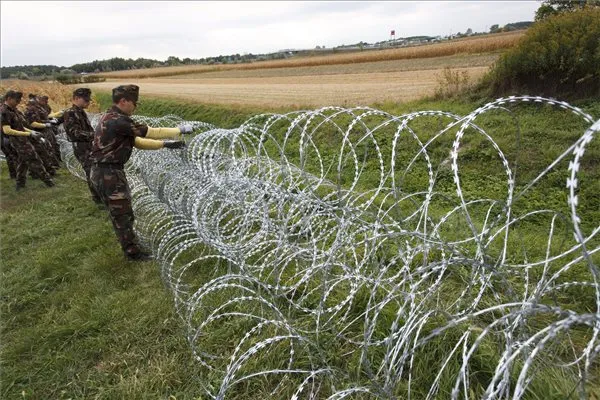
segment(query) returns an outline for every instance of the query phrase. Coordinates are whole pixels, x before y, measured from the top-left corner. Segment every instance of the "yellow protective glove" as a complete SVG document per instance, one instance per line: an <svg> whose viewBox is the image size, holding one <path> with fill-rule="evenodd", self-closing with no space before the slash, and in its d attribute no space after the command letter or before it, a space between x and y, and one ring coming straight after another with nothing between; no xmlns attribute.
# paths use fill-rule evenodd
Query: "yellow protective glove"
<svg viewBox="0 0 600 400"><path fill-rule="evenodd" d="M3 133L7 135L14 136L22 136L26 137L31 136L31 135L30 131L21 131L13 129L8 125L3 125L2 128Z"/></svg>
<svg viewBox="0 0 600 400"><path fill-rule="evenodd" d="M176 138L180 133L180 128L155 128L149 127L145 137L152 139L167 139Z"/></svg>
<svg viewBox="0 0 600 400"><path fill-rule="evenodd" d="M55 112L48 115L48 118L59 118L63 116L64 112L64 110L60 110L60 111Z"/></svg>
<svg viewBox="0 0 600 400"><path fill-rule="evenodd" d="M164 145L163 141L159 140L155 140L146 138L142 138L137 136L135 137L134 146L137 148L143 150L156 150L161 149L165 146Z"/></svg>

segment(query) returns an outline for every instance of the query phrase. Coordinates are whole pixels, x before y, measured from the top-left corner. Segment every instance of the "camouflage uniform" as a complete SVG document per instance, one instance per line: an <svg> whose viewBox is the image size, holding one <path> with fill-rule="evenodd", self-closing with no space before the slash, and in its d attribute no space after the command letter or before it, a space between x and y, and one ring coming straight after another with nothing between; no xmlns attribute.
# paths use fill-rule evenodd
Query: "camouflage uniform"
<svg viewBox="0 0 600 400"><path fill-rule="evenodd" d="M10 178L12 179L16 179L16 170L18 158L16 151L10 143L8 135L4 135L0 130L1 149L5 156L5 158L9 172Z"/></svg>
<svg viewBox="0 0 600 400"><path fill-rule="evenodd" d="M8 135L9 139L9 143L15 150L17 154L16 179L18 188L25 186L26 179L28 168L39 177L49 186L53 185L51 178L39 157L29 137ZM20 111L5 104L0 107L2 126L8 125L13 129L23 131L27 123L25 116Z"/></svg>
<svg viewBox="0 0 600 400"><path fill-rule="evenodd" d="M92 147L92 143L94 136L94 130L83 108L74 105L65 111L63 116L64 120L64 126L68 140L72 142L73 150L75 156L81 164L85 172L89 189L95 202L102 202L101 198L97 193L90 179L90 171L92 166L92 162L90 158Z"/></svg>
<svg viewBox="0 0 600 400"><path fill-rule="evenodd" d="M51 174L54 174L54 170L58 168L59 164L57 159L55 157L53 148L49 139L48 128L38 129L42 133L42 137L46 140L42 141L44 142L31 139L30 140L37 152L44 165L45 169ZM34 101L30 101L27 106L25 115L28 125L34 122L44 123L45 119L42 114L42 110Z"/></svg>
<svg viewBox="0 0 600 400"><path fill-rule="evenodd" d="M50 142L53 148L55 158L60 162L62 158L60 150L60 146L56 138L57 135L59 134L58 129L55 125L50 128L46 128L49 134L47 138ZM47 104L37 103L40 108L41 115L44 117L44 121L47 121L49 115L52 111L50 106L46 103ZM64 122L64 116L55 119L59 120L59 124ZM41 96L40 98L48 100L48 96Z"/></svg>
<svg viewBox="0 0 600 400"><path fill-rule="evenodd" d="M139 247L137 238L133 229L134 216L131 204L131 195L124 169L124 165L129 159L133 149L136 136L145 137L148 127L143 124L137 124L117 107L113 105L103 116L96 127L92 148L91 161L92 159L91 178L92 183L108 209L113 226L125 255L130 257L143 252ZM137 101L138 87L134 85L128 85L119 87L113 90L113 100L116 91L126 92L129 97Z"/></svg>

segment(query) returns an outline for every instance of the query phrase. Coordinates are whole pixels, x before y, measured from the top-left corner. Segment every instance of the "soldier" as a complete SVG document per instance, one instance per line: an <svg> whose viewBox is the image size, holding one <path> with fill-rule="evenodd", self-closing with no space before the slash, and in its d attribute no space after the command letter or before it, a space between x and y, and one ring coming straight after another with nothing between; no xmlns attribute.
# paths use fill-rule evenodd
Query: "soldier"
<svg viewBox="0 0 600 400"><path fill-rule="evenodd" d="M72 143L74 155L81 164L85 172L88 185L93 201L99 204L104 204L91 182L90 177L91 161L90 156L94 134L94 130L84 109L90 105L91 90L87 88L79 88L74 91L72 101L73 106L65 111L63 115L65 131L68 141Z"/></svg>
<svg viewBox="0 0 600 400"><path fill-rule="evenodd" d="M63 121L62 115L64 111L59 111L53 114L51 108L48 104L48 96L44 95L38 97L38 104L41 110L44 123L45 122L50 122L53 126L47 130L49 134L45 138L50 141L56 158L59 162L62 161L59 144L56 138L59 132L57 126L61 124Z"/></svg>
<svg viewBox="0 0 600 400"><path fill-rule="evenodd" d="M4 135L4 134L0 128L0 141L1 149L5 157L5 159L9 171L9 175L11 179L16 179L17 154L15 150L10 143L8 136ZM4 103L4 94L0 98L0 104Z"/></svg>
<svg viewBox="0 0 600 400"><path fill-rule="evenodd" d="M4 135L4 134L0 129L1 145L1 149L5 157L9 173L11 179L16 179L17 154L16 151L10 143L8 136Z"/></svg>
<svg viewBox="0 0 600 400"><path fill-rule="evenodd" d="M54 175L56 170L59 168L59 162L55 155L54 149L52 145L52 140L54 135L50 130L54 124L47 120L47 115L45 110L38 104L36 94L29 94L29 101L25 112L25 116L29 125L33 128L40 129L44 139L44 141L31 141L35 148L46 169L50 175Z"/></svg>
<svg viewBox="0 0 600 400"><path fill-rule="evenodd" d="M140 149L153 150L163 148L176 149L184 147L185 142L178 140L169 140L165 141L153 139L175 138L180 134L190 134L193 130L192 125L181 125L176 128L151 128L144 124L135 123L130 117L136 109L139 92L139 87L135 85L125 85L114 88L112 92L113 106L103 115L95 129L91 158L92 162L91 175L92 184L104 202L107 208L116 233L126 258L132 260L143 261L151 259L151 255L141 250L133 228L134 216L131 204L131 196L124 170L124 164L129 160L134 146Z"/></svg>
<svg viewBox="0 0 600 400"><path fill-rule="evenodd" d="M39 95L38 102L39 106L46 112L46 115L48 115L52 113L51 107L48 104L48 96L44 95L40 96Z"/></svg>
<svg viewBox="0 0 600 400"><path fill-rule="evenodd" d="M24 115L16 108L22 98L22 93L10 90L5 95L5 100L0 109L2 132L9 137L9 142L15 150L17 154L16 181L16 190L24 188L26 182L27 170L30 169L49 187L54 186L54 182L44 167L32 144L29 139L42 140L41 133L25 127L27 123Z"/></svg>

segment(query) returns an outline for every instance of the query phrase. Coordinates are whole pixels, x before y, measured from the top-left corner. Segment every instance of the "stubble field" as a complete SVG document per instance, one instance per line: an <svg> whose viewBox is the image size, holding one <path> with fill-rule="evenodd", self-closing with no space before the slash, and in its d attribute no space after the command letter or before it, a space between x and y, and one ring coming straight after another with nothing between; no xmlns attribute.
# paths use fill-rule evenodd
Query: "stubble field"
<svg viewBox="0 0 600 400"><path fill-rule="evenodd" d="M350 107L389 102L405 102L433 95L438 87L444 83L444 71L449 68L467 81L463 85L477 81L505 50L516 45L523 36L523 30L492 35L478 36L427 45L379 50L296 57L288 59L239 64L190 65L100 73L107 81L86 85L93 89L107 91L120 84L132 83L140 86L142 96L158 96L203 103L274 108L307 108L334 105Z"/></svg>
<svg viewBox="0 0 600 400"><path fill-rule="evenodd" d="M468 74L469 81L474 82L483 75L498 57L500 52L479 54L464 54L432 58L394 60L349 64L257 69L249 70L226 70L147 78L108 78L105 82L86 84L94 90L108 90L120 84L132 83L140 86L142 95L166 97L216 104L261 106L266 107L317 107L330 105L351 106L366 105L388 101L404 102L433 95L438 85L445 67Z"/></svg>

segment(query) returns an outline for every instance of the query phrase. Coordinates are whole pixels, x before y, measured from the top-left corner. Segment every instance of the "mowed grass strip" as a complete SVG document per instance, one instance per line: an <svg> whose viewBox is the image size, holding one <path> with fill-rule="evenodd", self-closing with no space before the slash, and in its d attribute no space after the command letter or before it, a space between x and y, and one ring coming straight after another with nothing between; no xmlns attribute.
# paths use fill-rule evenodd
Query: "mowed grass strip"
<svg viewBox="0 0 600 400"><path fill-rule="evenodd" d="M171 297L162 284L157 263L130 263L123 258L106 211L97 207L90 199L87 186L64 169L59 171L56 188L47 188L39 181L28 181L25 191L16 192L3 161L0 181L1 197L1 240L0 247L2 259L0 291L1 331L0 397L8 399L117 398L137 399L146 398L193 398L200 392L192 358L182 325L174 312Z"/></svg>
<svg viewBox="0 0 600 400"><path fill-rule="evenodd" d="M495 52L510 48L517 44L524 34L524 30L506 33L480 36L445 42L419 46L379 50L374 50L337 54L295 57L282 60L264 61L252 63L238 64L203 65L191 65L123 71L105 72L97 74L105 78L122 79L159 77L218 71L275 68L305 67L325 65L336 65L362 63L367 62L441 57L459 54L471 54Z"/></svg>

